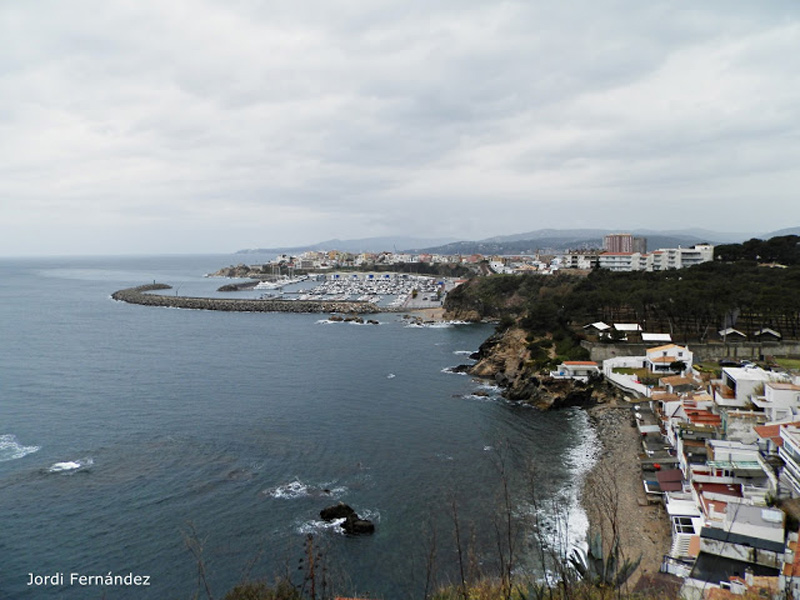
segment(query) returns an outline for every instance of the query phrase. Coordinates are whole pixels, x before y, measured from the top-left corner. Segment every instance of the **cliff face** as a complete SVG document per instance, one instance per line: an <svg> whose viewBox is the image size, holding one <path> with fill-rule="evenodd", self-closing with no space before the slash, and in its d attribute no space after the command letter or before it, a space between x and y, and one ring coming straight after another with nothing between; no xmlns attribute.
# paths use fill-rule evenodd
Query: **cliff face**
<svg viewBox="0 0 800 600"><path fill-rule="evenodd" d="M493 334L480 347L475 357L477 361L468 371L471 375L493 380L504 389L503 394L510 400L530 403L542 409L559 408L570 406L590 406L608 399L609 391L602 386L544 377L534 369L527 343L525 331L517 327L511 327L502 332Z"/></svg>

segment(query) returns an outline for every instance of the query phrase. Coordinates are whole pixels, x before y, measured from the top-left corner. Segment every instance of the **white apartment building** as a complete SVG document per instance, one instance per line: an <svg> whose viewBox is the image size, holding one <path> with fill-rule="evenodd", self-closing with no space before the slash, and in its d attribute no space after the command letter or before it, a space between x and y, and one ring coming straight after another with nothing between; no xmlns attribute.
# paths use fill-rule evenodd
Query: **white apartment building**
<svg viewBox="0 0 800 600"><path fill-rule="evenodd" d="M689 248L672 248L656 250L650 253L644 253L606 252L599 255L598 260L599 267L615 271L660 271L685 268L713 260L714 246L709 244L700 244Z"/></svg>
<svg viewBox="0 0 800 600"><path fill-rule="evenodd" d="M571 252L558 256L558 264L560 268L569 269L591 270L598 265L599 255L597 252Z"/></svg>

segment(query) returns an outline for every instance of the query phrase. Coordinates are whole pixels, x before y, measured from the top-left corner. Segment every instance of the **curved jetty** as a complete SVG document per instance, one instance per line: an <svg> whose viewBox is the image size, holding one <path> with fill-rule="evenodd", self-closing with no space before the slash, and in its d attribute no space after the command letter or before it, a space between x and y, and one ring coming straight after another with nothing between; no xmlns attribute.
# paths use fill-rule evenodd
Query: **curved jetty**
<svg viewBox="0 0 800 600"><path fill-rule="evenodd" d="M155 283L116 291L111 295L114 300L140 305L208 310L243 312L282 312L305 313L377 313L385 311L373 303L362 301L291 300L269 299L241 299L171 296L147 293L155 291L173 289L169 285Z"/></svg>

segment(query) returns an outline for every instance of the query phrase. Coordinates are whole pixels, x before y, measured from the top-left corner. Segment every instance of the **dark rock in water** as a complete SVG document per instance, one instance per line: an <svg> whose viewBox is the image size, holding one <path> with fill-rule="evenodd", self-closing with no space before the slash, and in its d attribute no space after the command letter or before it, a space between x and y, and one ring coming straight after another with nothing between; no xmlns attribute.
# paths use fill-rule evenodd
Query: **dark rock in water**
<svg viewBox="0 0 800 600"><path fill-rule="evenodd" d="M379 325L379 322L376 320L370 319L366 322L369 324L375 325Z"/></svg>
<svg viewBox="0 0 800 600"><path fill-rule="evenodd" d="M339 502L338 504L325 508L320 511L320 517L325 521L331 521L337 519L348 518L352 516L357 517L356 513L349 505Z"/></svg>
<svg viewBox="0 0 800 600"><path fill-rule="evenodd" d="M476 351L469 355L469 358L472 360L478 360L482 357L481 356L480 352Z"/></svg>
<svg viewBox="0 0 800 600"><path fill-rule="evenodd" d="M374 533L375 529L374 523L366 519L361 519L349 505L339 502L338 504L326 508L320 511L320 516L323 520L328 522L337 519L345 519L341 526L347 534L357 535Z"/></svg>
<svg viewBox="0 0 800 600"><path fill-rule="evenodd" d="M374 524L368 520L359 518L355 513L346 518L346 519L342 526L346 533L355 535L364 534L372 534L375 530Z"/></svg>
<svg viewBox="0 0 800 600"><path fill-rule="evenodd" d="M471 367L470 365L460 365L452 367L448 370L453 373L467 373Z"/></svg>
<svg viewBox="0 0 800 600"><path fill-rule="evenodd" d="M332 315L329 317L329 321L336 322L340 322L344 321L344 318L338 315Z"/></svg>

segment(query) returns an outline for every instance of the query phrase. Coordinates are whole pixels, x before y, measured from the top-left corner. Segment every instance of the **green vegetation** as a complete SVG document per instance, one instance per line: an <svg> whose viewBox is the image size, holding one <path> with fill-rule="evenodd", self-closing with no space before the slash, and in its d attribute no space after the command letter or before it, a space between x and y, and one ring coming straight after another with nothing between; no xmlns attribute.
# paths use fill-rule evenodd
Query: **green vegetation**
<svg viewBox="0 0 800 600"><path fill-rule="evenodd" d="M784 265L800 265L800 236L794 235L774 237L768 240L751 239L741 244L734 244L722 245L715 247L715 258L724 261L750 261L764 264L773 263Z"/></svg>
<svg viewBox="0 0 800 600"><path fill-rule="evenodd" d="M775 358L775 362L781 367L791 370L800 370L800 358Z"/></svg>
<svg viewBox="0 0 800 600"><path fill-rule="evenodd" d="M640 323L646 330L670 332L675 340L681 342L710 340L726 324L736 318L736 328L750 334L765 326L781 332L785 339L797 339L800 335L800 266L778 269L765 268L749 262L730 263L711 262L680 270L660 272L615 272L596 270L584 277L561 274L547 277L539 275L495 276L474 279L450 293L445 302L445 308L475 310L484 318L512 317L535 339L560 331L576 337L582 325L595 321Z"/></svg>
<svg viewBox="0 0 800 600"><path fill-rule="evenodd" d="M719 364L715 362L705 362L701 363L693 363L693 369L701 373L705 373L710 375L714 378L720 378L722 370Z"/></svg>
<svg viewBox="0 0 800 600"><path fill-rule="evenodd" d="M301 600L303 597L301 591L287 580L282 579L272 585L262 581L242 583L236 586L225 595L223 600Z"/></svg>

